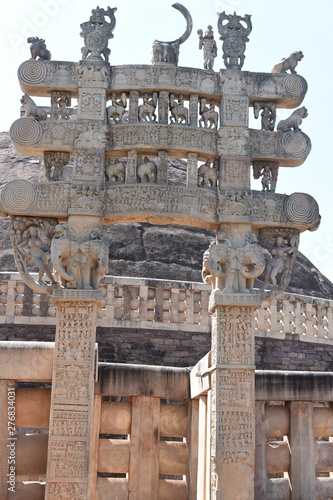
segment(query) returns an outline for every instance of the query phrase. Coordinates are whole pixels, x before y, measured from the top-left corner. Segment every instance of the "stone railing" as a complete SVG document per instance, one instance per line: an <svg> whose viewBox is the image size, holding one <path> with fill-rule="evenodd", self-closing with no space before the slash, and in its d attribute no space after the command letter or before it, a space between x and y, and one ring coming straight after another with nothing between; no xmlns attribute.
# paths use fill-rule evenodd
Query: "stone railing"
<svg viewBox="0 0 333 500"><path fill-rule="evenodd" d="M176 498L180 500L205 498L210 478L209 464L205 459L209 438L210 422L208 418L210 402L209 357L207 356L192 371L182 368L100 363L95 388L93 434L89 475L90 498L109 498L115 496L121 500L128 498L128 492L135 488L139 498L146 498L145 489L156 492L154 497L162 499ZM272 498L289 499L291 487L295 498L329 498L333 485L333 450L332 446L333 426L333 373L286 372L256 371L255 397L256 401L256 451L255 498ZM4 459L8 442L8 394L15 401L15 470L16 492L26 499L43 498L46 468L52 373L54 343L14 342L0 342L0 448L1 452L0 471L0 497L6 498L8 460ZM71 421L64 423L70 440Z"/></svg>
<svg viewBox="0 0 333 500"><path fill-rule="evenodd" d="M192 331L210 333L210 316L208 312L209 290L207 286L201 283L107 276L102 283L103 298L102 308L98 313L98 326L105 327L153 329ZM281 299L263 300L256 317L256 336L269 338L298 340L310 342L333 344L333 301L307 296L285 293ZM51 296L35 294L21 280L18 273L1 273L0 278L0 324L17 324L56 325L56 311Z"/></svg>

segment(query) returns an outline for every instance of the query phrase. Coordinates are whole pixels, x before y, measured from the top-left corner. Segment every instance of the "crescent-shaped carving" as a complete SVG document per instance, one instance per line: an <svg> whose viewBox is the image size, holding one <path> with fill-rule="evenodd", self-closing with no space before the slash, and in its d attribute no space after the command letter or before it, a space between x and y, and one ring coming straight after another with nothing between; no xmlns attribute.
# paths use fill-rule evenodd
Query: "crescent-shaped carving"
<svg viewBox="0 0 333 500"><path fill-rule="evenodd" d="M180 44L184 43L189 37L191 34L193 26L193 23L191 15L189 12L182 4L178 3L175 3L171 6L176 9L182 13L186 20L186 29L183 35L179 38L169 43L173 44L178 42Z"/></svg>

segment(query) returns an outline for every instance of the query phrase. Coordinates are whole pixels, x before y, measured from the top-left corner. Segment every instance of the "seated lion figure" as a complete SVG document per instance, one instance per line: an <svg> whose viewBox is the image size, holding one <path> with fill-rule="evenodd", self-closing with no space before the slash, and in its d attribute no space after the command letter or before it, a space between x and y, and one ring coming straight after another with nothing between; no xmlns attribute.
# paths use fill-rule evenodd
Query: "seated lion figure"
<svg viewBox="0 0 333 500"><path fill-rule="evenodd" d="M292 53L287 58L283 58L280 62L273 67L272 72L273 73L283 73L290 69L291 74L296 74L296 73L295 69L298 63L304 56L302 52L303 51L296 51Z"/></svg>
<svg viewBox="0 0 333 500"><path fill-rule="evenodd" d="M280 121L277 126L277 131L280 132L285 132L290 131L293 129L296 131L301 129L299 127L302 122L302 119L307 117L308 115L307 109L303 106L303 107L299 108L292 113L289 118Z"/></svg>

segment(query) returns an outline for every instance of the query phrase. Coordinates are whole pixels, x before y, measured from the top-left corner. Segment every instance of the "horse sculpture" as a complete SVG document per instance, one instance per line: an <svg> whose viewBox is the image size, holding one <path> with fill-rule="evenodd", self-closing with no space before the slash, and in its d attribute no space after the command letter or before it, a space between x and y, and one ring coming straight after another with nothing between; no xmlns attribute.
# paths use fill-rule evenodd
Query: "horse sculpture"
<svg viewBox="0 0 333 500"><path fill-rule="evenodd" d="M25 106L25 117L31 117L36 119L40 121L41 120L46 120L47 118L47 114L45 110L41 107L37 106L33 99L26 94L24 94L20 100L21 104Z"/></svg>
<svg viewBox="0 0 333 500"><path fill-rule="evenodd" d="M127 100L125 91L121 95L121 99L117 102L114 92L112 95L112 103L111 105L107 107L107 114L109 123L113 123L112 122L113 119L114 123L121 123L123 120L123 116L124 116L127 104Z"/></svg>
<svg viewBox="0 0 333 500"><path fill-rule="evenodd" d="M38 56L38 60L42 60L47 61L51 59L51 55L50 51L46 48L45 40L37 37L29 37L28 39L27 37L27 42L31 44L30 47L31 55L32 59L36 59Z"/></svg>
<svg viewBox="0 0 333 500"><path fill-rule="evenodd" d="M199 120L199 125L200 127L204 126L204 128L213 128L213 127L217 128L218 126L218 119L219 117L218 112L215 111L215 102L211 101L210 107L206 106L206 99L202 98L200 102L200 113L201 117Z"/></svg>
<svg viewBox="0 0 333 500"><path fill-rule="evenodd" d="M170 121L172 123L182 124L183 123L187 125L188 123L188 109L184 107L184 103L183 96L181 93L179 96L178 103L176 102L174 98L174 94L170 94L170 100L169 107L171 112Z"/></svg>
<svg viewBox="0 0 333 500"><path fill-rule="evenodd" d="M140 122L145 121L156 121L157 119L155 112L157 104L157 99L158 93L154 91L152 99L148 100L148 95L149 94L145 93L143 99L143 104L139 106L138 111L139 120Z"/></svg>

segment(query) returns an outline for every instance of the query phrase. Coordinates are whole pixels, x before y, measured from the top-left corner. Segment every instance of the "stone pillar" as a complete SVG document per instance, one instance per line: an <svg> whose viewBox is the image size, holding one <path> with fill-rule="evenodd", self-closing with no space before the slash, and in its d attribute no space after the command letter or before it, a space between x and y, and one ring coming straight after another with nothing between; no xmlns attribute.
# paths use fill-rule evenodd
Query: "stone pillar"
<svg viewBox="0 0 333 500"><path fill-rule="evenodd" d="M189 153L187 159L187 186L190 187L197 187L198 183L198 156L197 154Z"/></svg>
<svg viewBox="0 0 333 500"><path fill-rule="evenodd" d="M95 346L97 307L102 297L101 290L82 290L60 289L54 291L53 300L58 310L52 384L51 411L48 452L46 491L45 498L49 500L58 500L64 496L72 498L88 499L90 464L94 400L95 352Z"/></svg>
<svg viewBox="0 0 333 500"><path fill-rule="evenodd" d="M135 184L137 181L136 173L137 167L137 150L133 150L128 152L127 166L126 168L125 179L125 183L128 184Z"/></svg>
<svg viewBox="0 0 333 500"><path fill-rule="evenodd" d="M157 183L159 184L163 184L167 183L167 175L168 159L168 155L167 151L161 151L163 150L159 151L158 152L157 175Z"/></svg>
<svg viewBox="0 0 333 500"><path fill-rule="evenodd" d="M198 125L198 95L194 94L190 94L189 107L189 125L192 127L197 127Z"/></svg>
<svg viewBox="0 0 333 500"><path fill-rule="evenodd" d="M159 124L168 124L169 103L169 92L167 91L161 91L159 92L158 113L158 120Z"/></svg>
<svg viewBox="0 0 333 500"><path fill-rule="evenodd" d="M265 401L259 401L255 403L255 482L254 486L255 490L255 500L265 500L266 498L267 481L266 460L266 443L265 420Z"/></svg>
<svg viewBox="0 0 333 500"><path fill-rule="evenodd" d="M211 422L210 454L211 460L211 500L231 500L238 498L245 500L253 500L254 496L255 434L255 401L254 330L254 313L260 302L260 298L253 294L228 294L213 290L210 302L210 310L213 314L212 319L211 388L212 395L210 416Z"/></svg>
<svg viewBox="0 0 333 500"><path fill-rule="evenodd" d="M316 498L315 487L315 483L316 479L315 474L315 446L313 420L313 402L296 401L289 403L290 417L290 427L289 442L291 449L290 478L291 486L291 500L311 500Z"/></svg>
<svg viewBox="0 0 333 500"><path fill-rule="evenodd" d="M137 91L130 91L129 96L129 112L128 119L129 123L138 123L138 110L139 92Z"/></svg>

